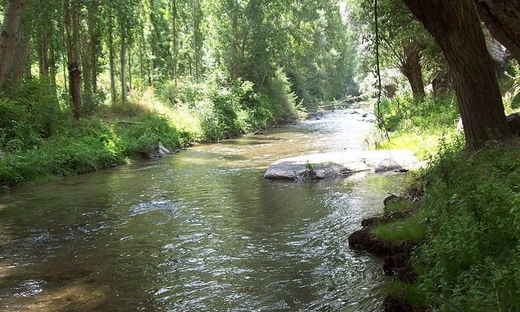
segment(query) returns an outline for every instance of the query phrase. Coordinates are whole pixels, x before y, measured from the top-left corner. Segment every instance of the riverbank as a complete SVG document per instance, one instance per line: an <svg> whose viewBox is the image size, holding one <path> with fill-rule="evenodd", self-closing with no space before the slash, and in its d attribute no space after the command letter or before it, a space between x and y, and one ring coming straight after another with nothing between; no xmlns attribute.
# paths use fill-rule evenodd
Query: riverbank
<svg viewBox="0 0 520 312"><path fill-rule="evenodd" d="M264 129L276 124L296 120L301 114L290 100L283 106L272 99L256 96L251 84L245 83L223 87L194 86L163 90L147 89L140 94L131 94L125 103L110 105L99 105L79 120L72 120L69 109L56 99L54 91L36 81L29 95L25 96L21 90L16 99L0 98L0 130L0 190L6 190L22 184L32 184L51 180L57 177L75 175L125 164L157 155L159 142L171 152L199 142L213 142Z"/></svg>
<svg viewBox="0 0 520 312"><path fill-rule="evenodd" d="M520 311L520 192L519 141L507 146L491 142L484 149L471 153L464 150L464 138L456 132L455 122L458 118L455 102L449 98L439 101L426 100L420 104L398 98L391 101L385 101L381 106L382 119L379 124L388 131L390 140L384 140L384 134L380 135L380 141L374 144L380 148L392 148L411 149L421 160L427 160L429 164L426 168L411 173L413 178L409 186L413 196L408 193L397 195L413 201L413 209L405 209L406 213L396 215L403 218L386 219L382 222L364 221L362 231L357 238L386 247L382 256L412 268L413 274L405 274L411 278L400 279L402 269L386 267L383 271L393 276L386 289L387 298L382 304L387 311ZM401 245L412 246L409 256L396 258L392 248Z"/></svg>
<svg viewBox="0 0 520 312"><path fill-rule="evenodd" d="M383 272L394 277L387 289L387 297L383 304L386 311L425 311L429 310L450 311L516 311L520 309L520 210L520 167L517 162L520 151L520 142L512 146L492 145L475 153L464 152L461 142L453 142L440 147L441 151L431 162L430 166L418 173L408 192L398 197L390 197L385 203L385 212L383 217L363 220L363 229L352 234L349 239L351 248L364 250L383 257L385 262Z"/></svg>

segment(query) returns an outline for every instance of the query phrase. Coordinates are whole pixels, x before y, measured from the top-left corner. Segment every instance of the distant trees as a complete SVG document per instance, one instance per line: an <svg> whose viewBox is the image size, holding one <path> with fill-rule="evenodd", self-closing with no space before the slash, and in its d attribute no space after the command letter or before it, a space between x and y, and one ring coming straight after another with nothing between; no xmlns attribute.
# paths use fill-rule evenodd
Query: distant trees
<svg viewBox="0 0 520 312"><path fill-rule="evenodd" d="M220 75L229 83L239 80L252 80L257 91L269 94L269 83L280 72L287 77L301 100L308 102L337 98L344 94L346 81L352 81L355 48L350 43L353 36L343 21L338 0L318 2L309 0L295 1L284 0L267 2L258 0L122 0L110 1L88 0L9 0L4 8L4 28L0 50L0 87L5 79L9 77L11 64L16 49L25 48L25 68L29 73L44 77L57 89L64 88L69 92L75 119L92 111L104 98L105 91L113 103L124 103L130 90L160 85L173 80L175 87L180 80L187 83L205 80L210 76ZM31 64L33 69L38 68L37 74L30 72ZM108 79L98 79L107 72ZM22 9L27 18L20 19Z"/></svg>

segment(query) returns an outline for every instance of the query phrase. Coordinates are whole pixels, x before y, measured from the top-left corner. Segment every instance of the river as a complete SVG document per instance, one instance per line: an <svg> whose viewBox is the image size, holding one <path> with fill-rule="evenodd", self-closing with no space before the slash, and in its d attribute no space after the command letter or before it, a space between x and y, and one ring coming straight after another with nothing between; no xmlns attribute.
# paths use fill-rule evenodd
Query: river
<svg viewBox="0 0 520 312"><path fill-rule="evenodd" d="M362 218L382 213L382 201L388 192L398 193L402 183L399 175L367 175L313 182L272 181L263 179L263 173L272 162L281 158L320 152L361 149L365 135L372 126L358 110L337 110L314 117L304 122L213 144L202 144L160 159L141 162L74 177L67 177L37 186L21 187L0 196L0 310L5 311L380 311L382 297L381 286L385 283L380 260L369 255L349 250L347 236L359 228Z"/></svg>

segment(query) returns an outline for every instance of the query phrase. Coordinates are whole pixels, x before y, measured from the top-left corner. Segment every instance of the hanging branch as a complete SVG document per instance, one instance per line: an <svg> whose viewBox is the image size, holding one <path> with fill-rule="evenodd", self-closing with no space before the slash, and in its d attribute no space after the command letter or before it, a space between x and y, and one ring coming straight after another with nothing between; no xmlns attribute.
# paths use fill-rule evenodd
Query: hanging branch
<svg viewBox="0 0 520 312"><path fill-rule="evenodd" d="M388 130L384 126L384 122L383 117L380 110L381 99L382 93L382 86L380 69L379 50L379 37L378 14L378 0L374 0L374 11L375 33L375 43L376 65L376 70L378 87L377 104L377 113L376 117L379 129L384 129L384 133L387 140L390 141Z"/></svg>

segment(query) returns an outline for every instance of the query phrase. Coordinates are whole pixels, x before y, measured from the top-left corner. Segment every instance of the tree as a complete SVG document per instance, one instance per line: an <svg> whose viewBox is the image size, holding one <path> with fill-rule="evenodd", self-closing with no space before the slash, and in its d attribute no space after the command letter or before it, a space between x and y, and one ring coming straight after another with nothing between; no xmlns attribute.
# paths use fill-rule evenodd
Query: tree
<svg viewBox="0 0 520 312"><path fill-rule="evenodd" d="M357 24L364 25L369 31L364 31L363 38L366 42L370 43L368 49L375 49L375 38L373 38L375 31L375 18L377 18L379 40L379 55L380 65L384 68L393 68L397 67L401 73L407 80L410 86L414 98L419 100L425 96L424 83L423 63L428 63L424 59L430 59L435 54L429 53L424 53L434 42L422 26L406 8L402 2L385 0L383 1L377 1L377 9L374 3L370 1L354 0L349 0L349 6L354 9ZM365 54L368 62L372 63L375 61L373 56L375 53ZM376 9L377 11L377 17L374 16Z"/></svg>
<svg viewBox="0 0 520 312"><path fill-rule="evenodd" d="M402 0L438 43L445 56L451 71L459 108L464 128L467 149L478 149L484 146L485 142L491 139L507 140L511 135L504 111L502 100L497 81L493 68L492 60L487 50L484 36L473 0Z"/></svg>
<svg viewBox="0 0 520 312"><path fill-rule="evenodd" d="M81 115L81 108L82 104L81 93L81 69L80 46L80 9L81 11L79 0L65 0L65 23L67 39L67 56L69 79L69 90L73 108L73 113L74 119L79 120Z"/></svg>
<svg viewBox="0 0 520 312"><path fill-rule="evenodd" d="M84 87L85 93L89 94L92 98L97 92L97 77L99 73L99 65L98 59L101 51L102 27L100 19L100 0L90 0L89 2L87 16L87 34L83 43L84 49L83 48L84 53L82 58L83 64L83 69Z"/></svg>
<svg viewBox="0 0 520 312"><path fill-rule="evenodd" d="M32 31L31 37L33 42L31 50L36 52L38 61L39 75L43 77L47 77L55 90L57 85L56 79L59 61L65 53L66 49L63 36L64 30L63 1L30 0L32 15L30 20Z"/></svg>
<svg viewBox="0 0 520 312"><path fill-rule="evenodd" d="M2 32L0 42L0 92L10 70L15 52L18 35L20 17L24 4L24 0L9 0L4 10L4 19Z"/></svg>
<svg viewBox="0 0 520 312"><path fill-rule="evenodd" d="M492 36L508 49L509 51L520 65L520 6L517 0L475 0L480 18L484 21Z"/></svg>

